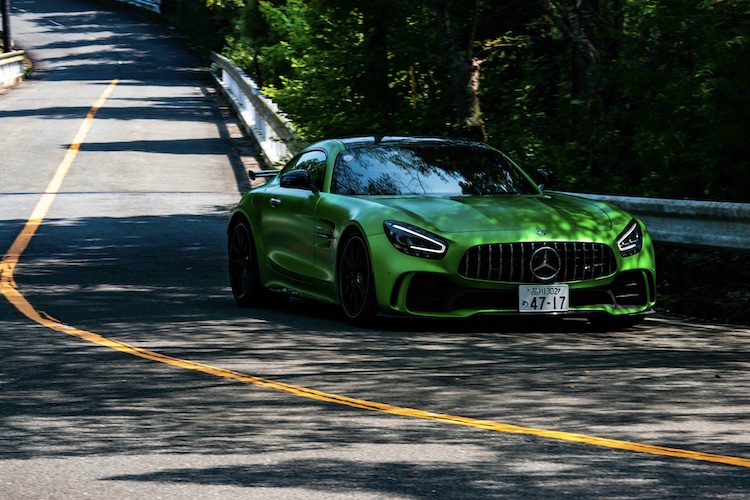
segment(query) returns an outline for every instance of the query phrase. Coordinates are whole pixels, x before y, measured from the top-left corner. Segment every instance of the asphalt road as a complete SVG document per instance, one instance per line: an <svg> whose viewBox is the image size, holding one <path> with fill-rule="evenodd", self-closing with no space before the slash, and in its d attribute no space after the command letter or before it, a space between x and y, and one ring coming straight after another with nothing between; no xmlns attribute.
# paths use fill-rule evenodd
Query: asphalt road
<svg viewBox="0 0 750 500"><path fill-rule="evenodd" d="M750 330L739 326L686 324L660 315L625 333L595 333L579 322L524 324L495 319L464 322L385 321L373 329L350 328L333 308L296 300L278 310L245 310L235 307L227 285L224 229L229 210L248 183L242 172L247 142L236 138L199 60L162 28L137 15L94 3L54 0L13 0L13 37L36 60L35 78L0 96L0 252L5 292L16 290L29 303L26 312L0 295L0 499L125 498L354 498L747 498L750 494ZM36 232L28 237L9 286L8 255L46 190L51 201ZM85 118L108 88L110 93L93 117ZM49 185L56 173L65 175L60 186Z"/></svg>

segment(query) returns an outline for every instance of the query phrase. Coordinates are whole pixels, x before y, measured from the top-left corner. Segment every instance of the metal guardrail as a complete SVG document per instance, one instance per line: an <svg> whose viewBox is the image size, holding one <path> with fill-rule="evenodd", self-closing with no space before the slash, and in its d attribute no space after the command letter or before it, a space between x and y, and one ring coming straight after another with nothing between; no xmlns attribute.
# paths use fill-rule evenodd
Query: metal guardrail
<svg viewBox="0 0 750 500"><path fill-rule="evenodd" d="M220 76L214 75L217 81L231 101L237 113L248 131L254 136L270 163L278 163L293 155L300 143L300 139L284 116L280 113L276 104L266 97L262 95L254 81L230 61L221 55L212 52L210 56L213 63L221 70Z"/></svg>
<svg viewBox="0 0 750 500"><path fill-rule="evenodd" d="M23 78L24 72L24 51L11 51L13 52L1 53L0 56L0 88L8 87L13 85Z"/></svg>
<svg viewBox="0 0 750 500"><path fill-rule="evenodd" d="M118 1L136 6L157 13L161 13L161 0L118 0Z"/></svg>
<svg viewBox="0 0 750 500"><path fill-rule="evenodd" d="M596 200L608 202L631 212L645 223L653 239L658 242L681 244L692 246L750 251L750 203L731 203L723 202L646 198L608 195L570 193Z"/></svg>
<svg viewBox="0 0 750 500"><path fill-rule="evenodd" d="M593 194L568 193L613 204L629 211L645 223L653 239L658 242L704 247L750 251L750 203L734 203L651 198ZM253 81L227 59L211 52L211 59L221 70L221 77L218 81L232 101L247 129L254 134L269 159L276 163L298 151L301 144L290 123L279 112L275 104L261 94Z"/></svg>

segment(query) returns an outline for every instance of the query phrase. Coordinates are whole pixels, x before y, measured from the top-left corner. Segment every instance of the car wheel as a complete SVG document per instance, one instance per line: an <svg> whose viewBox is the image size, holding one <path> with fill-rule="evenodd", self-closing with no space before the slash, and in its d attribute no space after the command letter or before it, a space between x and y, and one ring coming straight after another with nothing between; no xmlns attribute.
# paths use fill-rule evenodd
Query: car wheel
<svg viewBox="0 0 750 500"><path fill-rule="evenodd" d="M237 304L244 307L259 307L279 304L287 300L286 296L268 291L263 287L260 279L258 259L254 239L246 221L240 221L232 229L229 241L229 271L231 288Z"/></svg>
<svg viewBox="0 0 750 500"><path fill-rule="evenodd" d="M338 268L338 283L340 302L345 316L352 324L363 325L368 323L374 318L376 310L375 303L375 293L369 252L366 243L361 235L357 233L352 233L344 241Z"/></svg>

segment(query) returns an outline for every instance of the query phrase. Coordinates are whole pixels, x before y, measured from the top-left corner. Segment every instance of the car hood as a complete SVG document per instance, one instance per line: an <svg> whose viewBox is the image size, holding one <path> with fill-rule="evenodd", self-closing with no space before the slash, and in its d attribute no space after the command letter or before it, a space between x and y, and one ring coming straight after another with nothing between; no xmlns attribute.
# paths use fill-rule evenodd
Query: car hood
<svg viewBox="0 0 750 500"><path fill-rule="evenodd" d="M514 195L481 197L477 196L437 197L381 198L378 202L409 215L413 221L426 229L431 229L441 233L461 233L506 230L514 231L525 230L539 230L546 231L553 228L563 229L567 232L594 231L606 231L612 229L612 222L607 212L607 205L594 201L567 195Z"/></svg>

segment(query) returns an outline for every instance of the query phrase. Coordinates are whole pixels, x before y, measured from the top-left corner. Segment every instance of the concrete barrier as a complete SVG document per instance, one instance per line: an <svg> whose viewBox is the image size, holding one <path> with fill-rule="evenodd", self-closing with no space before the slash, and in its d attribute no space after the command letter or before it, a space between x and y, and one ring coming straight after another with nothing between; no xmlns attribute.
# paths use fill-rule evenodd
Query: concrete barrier
<svg viewBox="0 0 750 500"><path fill-rule="evenodd" d="M0 53L0 88L8 87L16 84L23 78L25 69L24 66L24 51L11 51L13 52Z"/></svg>

